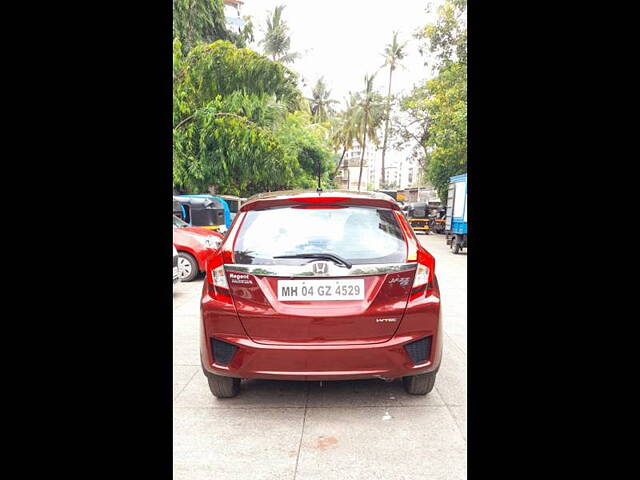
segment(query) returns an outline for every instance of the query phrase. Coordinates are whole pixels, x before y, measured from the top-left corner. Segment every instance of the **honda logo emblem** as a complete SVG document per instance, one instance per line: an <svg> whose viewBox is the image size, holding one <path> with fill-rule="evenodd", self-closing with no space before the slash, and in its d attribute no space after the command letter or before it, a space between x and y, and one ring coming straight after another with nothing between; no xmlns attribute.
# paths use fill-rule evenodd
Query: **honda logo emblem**
<svg viewBox="0 0 640 480"><path fill-rule="evenodd" d="M324 262L316 262L314 263L313 264L313 273L319 275L328 273L328 263Z"/></svg>

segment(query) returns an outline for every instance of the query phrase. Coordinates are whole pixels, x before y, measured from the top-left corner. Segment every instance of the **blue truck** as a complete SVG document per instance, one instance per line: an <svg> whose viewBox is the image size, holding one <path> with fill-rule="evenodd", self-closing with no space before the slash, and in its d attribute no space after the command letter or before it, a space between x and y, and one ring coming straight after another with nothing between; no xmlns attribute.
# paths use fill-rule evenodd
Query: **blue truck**
<svg viewBox="0 0 640 480"><path fill-rule="evenodd" d="M453 253L458 254L462 248L467 248L467 173L450 177L446 209L445 226L446 244L450 245Z"/></svg>

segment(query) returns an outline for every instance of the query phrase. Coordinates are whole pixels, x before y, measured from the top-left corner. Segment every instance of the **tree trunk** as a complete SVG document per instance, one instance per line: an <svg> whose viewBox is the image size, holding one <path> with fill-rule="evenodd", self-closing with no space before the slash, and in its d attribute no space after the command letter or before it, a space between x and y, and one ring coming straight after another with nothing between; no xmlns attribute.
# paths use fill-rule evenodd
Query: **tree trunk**
<svg viewBox="0 0 640 480"><path fill-rule="evenodd" d="M333 176L334 178L337 174L340 168L344 157L347 149L346 148L346 144L343 148L343 151L339 162L333 174Z"/></svg>
<svg viewBox="0 0 640 480"><path fill-rule="evenodd" d="M358 185L358 192L362 191L361 190L361 180L363 167L363 163L366 146L366 140L368 121L368 106L365 112L364 130L363 135L363 139L362 152L361 156L360 165Z"/></svg>
<svg viewBox="0 0 640 480"><path fill-rule="evenodd" d="M392 78L393 68L390 64L389 84L387 100L387 107L385 123L384 139L383 144L382 156L381 167L382 167L380 188L385 188L385 158L387 143L389 117L390 113L390 101Z"/></svg>

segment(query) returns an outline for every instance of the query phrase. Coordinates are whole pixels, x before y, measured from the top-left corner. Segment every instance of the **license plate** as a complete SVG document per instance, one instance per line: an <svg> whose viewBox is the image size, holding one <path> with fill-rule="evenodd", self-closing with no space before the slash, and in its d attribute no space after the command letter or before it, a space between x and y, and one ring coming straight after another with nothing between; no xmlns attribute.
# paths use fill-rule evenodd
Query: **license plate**
<svg viewBox="0 0 640 480"><path fill-rule="evenodd" d="M329 280L315 279L307 280L278 280L278 301L343 300L364 300L364 279L333 279Z"/></svg>

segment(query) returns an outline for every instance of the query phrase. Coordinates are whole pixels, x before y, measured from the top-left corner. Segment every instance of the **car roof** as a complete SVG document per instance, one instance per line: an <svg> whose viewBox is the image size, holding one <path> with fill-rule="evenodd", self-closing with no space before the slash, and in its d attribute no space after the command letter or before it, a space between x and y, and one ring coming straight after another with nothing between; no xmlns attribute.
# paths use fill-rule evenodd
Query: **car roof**
<svg viewBox="0 0 640 480"><path fill-rule="evenodd" d="M354 205L367 206L400 210L400 206L396 200L386 194L375 192L357 192L345 190L332 189L323 191L309 190L296 190L269 192L257 194L247 199L240 209L240 211L258 210L280 206L301 205L308 205L314 203L324 203L334 205Z"/></svg>

